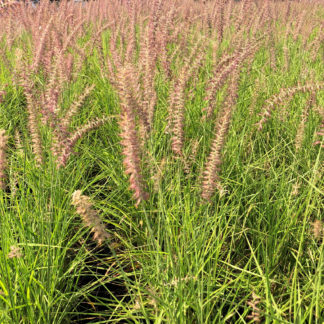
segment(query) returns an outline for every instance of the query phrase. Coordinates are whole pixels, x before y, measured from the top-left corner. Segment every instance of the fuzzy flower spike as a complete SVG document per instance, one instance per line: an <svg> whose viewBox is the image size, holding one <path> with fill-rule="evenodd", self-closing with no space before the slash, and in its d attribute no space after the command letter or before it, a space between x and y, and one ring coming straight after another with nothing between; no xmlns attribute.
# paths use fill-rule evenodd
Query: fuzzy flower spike
<svg viewBox="0 0 324 324"><path fill-rule="evenodd" d="M5 130L1 129L0 132L0 189L4 190L5 188L5 183L4 181L6 177L5 171L6 167L6 149L8 140L8 136L5 134Z"/></svg>
<svg viewBox="0 0 324 324"><path fill-rule="evenodd" d="M82 191L78 190L73 193L72 198L72 205L76 207L77 212L81 217L84 223L87 227L91 228L91 230L94 234L93 239L100 245L107 239L110 237L106 230L106 229L98 214L96 210L94 210L91 202L89 197L82 195Z"/></svg>

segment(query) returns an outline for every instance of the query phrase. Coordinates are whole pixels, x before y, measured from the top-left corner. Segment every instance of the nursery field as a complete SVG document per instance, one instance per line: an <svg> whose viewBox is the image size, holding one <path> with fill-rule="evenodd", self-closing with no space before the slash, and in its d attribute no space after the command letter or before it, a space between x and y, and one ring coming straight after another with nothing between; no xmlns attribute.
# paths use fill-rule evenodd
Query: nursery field
<svg viewBox="0 0 324 324"><path fill-rule="evenodd" d="M71 1L49 2L2 2L0 9L0 323L58 324L65 323L324 323L324 1L224 0L199 1L189 0L98 0L84 3Z"/></svg>

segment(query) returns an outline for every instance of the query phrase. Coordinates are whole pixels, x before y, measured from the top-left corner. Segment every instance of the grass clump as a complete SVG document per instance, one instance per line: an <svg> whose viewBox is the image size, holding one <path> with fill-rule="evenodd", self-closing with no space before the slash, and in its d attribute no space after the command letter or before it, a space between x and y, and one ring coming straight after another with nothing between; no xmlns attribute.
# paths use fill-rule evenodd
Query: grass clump
<svg viewBox="0 0 324 324"><path fill-rule="evenodd" d="M0 8L0 323L7 323L258 323L320 323L324 321L323 246L323 138L324 70L322 50L324 8L320 1L181 1L126 2L99 0L83 4L63 0L58 4L43 1L35 7L21 3Z"/></svg>

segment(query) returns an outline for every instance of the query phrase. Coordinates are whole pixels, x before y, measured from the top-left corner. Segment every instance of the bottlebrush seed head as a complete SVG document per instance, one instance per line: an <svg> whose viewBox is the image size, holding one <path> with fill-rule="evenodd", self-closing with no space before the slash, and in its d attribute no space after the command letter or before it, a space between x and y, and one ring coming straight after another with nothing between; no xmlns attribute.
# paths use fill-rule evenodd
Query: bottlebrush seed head
<svg viewBox="0 0 324 324"><path fill-rule="evenodd" d="M1 129L0 132L0 189L5 189L5 181L4 181L6 177L5 171L6 167L6 149L8 140L8 136L6 134L5 130Z"/></svg>
<svg viewBox="0 0 324 324"><path fill-rule="evenodd" d="M76 207L77 212L81 217L84 223L87 227L91 228L91 232L93 232L93 239L97 242L100 246L105 240L110 238L110 236L107 232L105 227L98 214L93 208L90 198L82 194L82 193L79 189L73 193L72 198L72 205Z"/></svg>

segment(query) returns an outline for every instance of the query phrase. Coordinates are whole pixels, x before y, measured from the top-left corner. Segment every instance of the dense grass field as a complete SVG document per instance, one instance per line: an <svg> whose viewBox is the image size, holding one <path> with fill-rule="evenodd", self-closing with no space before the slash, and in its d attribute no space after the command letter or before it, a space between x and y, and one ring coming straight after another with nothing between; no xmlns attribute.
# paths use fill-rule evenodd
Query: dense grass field
<svg viewBox="0 0 324 324"><path fill-rule="evenodd" d="M6 3L0 10L0 323L317 323L324 324L324 43L324 1L223 0L207 1L179 0L99 0L82 3L41 1L40 5Z"/></svg>

